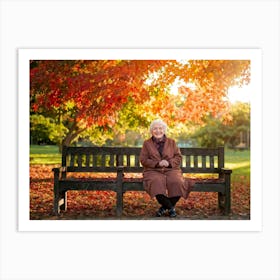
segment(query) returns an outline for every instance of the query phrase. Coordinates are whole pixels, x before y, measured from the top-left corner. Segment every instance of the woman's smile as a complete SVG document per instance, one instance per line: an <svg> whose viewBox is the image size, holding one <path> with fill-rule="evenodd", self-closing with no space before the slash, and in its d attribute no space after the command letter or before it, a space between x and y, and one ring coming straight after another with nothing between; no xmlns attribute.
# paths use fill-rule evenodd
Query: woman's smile
<svg viewBox="0 0 280 280"><path fill-rule="evenodd" d="M152 135L156 138L162 138L164 135L164 127L162 126L154 126L152 130Z"/></svg>

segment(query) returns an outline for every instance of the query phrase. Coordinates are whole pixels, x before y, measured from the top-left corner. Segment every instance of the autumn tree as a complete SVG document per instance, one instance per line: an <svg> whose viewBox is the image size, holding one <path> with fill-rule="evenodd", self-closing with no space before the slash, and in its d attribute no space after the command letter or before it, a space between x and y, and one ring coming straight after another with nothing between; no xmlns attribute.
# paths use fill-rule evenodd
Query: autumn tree
<svg viewBox="0 0 280 280"><path fill-rule="evenodd" d="M158 75L153 84L158 87L157 95L147 101L147 107L151 107L155 114L162 116L166 119L171 121L184 123L189 122L202 123L205 116L210 115L216 116L221 115L226 119L229 115L229 104L226 98L228 89L232 86L236 85L241 86L250 83L250 61L242 60L189 60L191 61L171 62L167 62L163 69ZM170 94L171 90L170 86L174 84L175 81L178 86L178 92Z"/></svg>
<svg viewBox="0 0 280 280"><path fill-rule="evenodd" d="M234 104L231 104L229 109L230 121L226 124L222 122L222 118L210 115L205 118L203 125L197 127L195 131L190 137L197 142L199 146L206 147L214 147L227 145L228 147L232 148L236 146L240 143L241 138L246 142L247 148L250 144L246 138L250 131L250 104L238 102Z"/></svg>
<svg viewBox="0 0 280 280"><path fill-rule="evenodd" d="M163 62L161 61L120 61L116 60L110 61L105 60L91 61L63 61L48 60L44 61L31 61L30 79L31 109L35 112L51 116L59 122L63 122L69 131L61 144L68 145L81 133L88 127L95 125L104 128L114 126L117 118L118 112L129 100L139 103L148 98L148 93L147 88L144 83L148 74L158 69Z"/></svg>
<svg viewBox="0 0 280 280"><path fill-rule="evenodd" d="M67 129L67 134L63 139L62 144L68 145L79 135L90 127L97 127L104 130L118 126L122 127L129 126L140 127L147 124L154 117L162 117L171 126L177 123L201 122L207 114L217 115L221 113L226 117L227 105L225 98L227 91L230 86L250 83L250 61L242 60L191 60L187 61L163 60L66 60L42 60L30 62L30 92L31 112L54 118L58 123L62 123ZM172 92L172 86L178 86L178 91Z"/></svg>

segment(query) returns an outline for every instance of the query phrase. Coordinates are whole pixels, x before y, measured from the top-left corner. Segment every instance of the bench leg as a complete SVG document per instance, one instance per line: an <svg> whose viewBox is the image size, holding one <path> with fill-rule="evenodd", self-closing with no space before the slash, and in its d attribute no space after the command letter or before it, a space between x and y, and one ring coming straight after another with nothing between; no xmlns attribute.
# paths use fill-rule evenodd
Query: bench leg
<svg viewBox="0 0 280 280"><path fill-rule="evenodd" d="M230 193L226 192L226 194L223 194L219 192L218 195L218 203L219 209L221 209L223 211L224 215L228 215L230 214L231 204Z"/></svg>
<svg viewBox="0 0 280 280"><path fill-rule="evenodd" d="M224 212L225 215L229 215L231 210L231 201L230 190L228 190L225 195L225 199Z"/></svg>
<svg viewBox="0 0 280 280"><path fill-rule="evenodd" d="M54 195L54 205L53 210L55 215L59 215L61 210L67 211L67 192L65 191L62 192L55 192Z"/></svg>
<svg viewBox="0 0 280 280"><path fill-rule="evenodd" d="M218 203L219 209L224 209L225 207L225 195L223 193L219 192L218 193Z"/></svg>
<svg viewBox="0 0 280 280"><path fill-rule="evenodd" d="M60 191L59 180L59 170L57 169L55 169L54 176L54 190L53 188L54 193L53 210L53 211L55 215L59 215L60 214L60 210L66 210L67 204L67 198L66 191Z"/></svg>
<svg viewBox="0 0 280 280"><path fill-rule="evenodd" d="M60 194L60 200L59 202L60 206L60 210L66 211L67 209L67 193L68 192L64 191Z"/></svg>
<svg viewBox="0 0 280 280"><path fill-rule="evenodd" d="M117 173L117 193L116 191L117 197L117 206L116 204L117 210L117 216L120 217L122 216L123 204L123 172L123 168L121 167L119 167Z"/></svg>
<svg viewBox="0 0 280 280"><path fill-rule="evenodd" d="M123 204L123 194L122 190L118 190L117 193L117 216L120 217L122 216Z"/></svg>
<svg viewBox="0 0 280 280"><path fill-rule="evenodd" d="M53 207L53 211L55 215L59 215L60 214L59 199L59 185L58 180L55 180L54 185L54 194Z"/></svg>
<svg viewBox="0 0 280 280"><path fill-rule="evenodd" d="M53 211L55 215L59 215L60 214L59 199L59 198L55 196L54 198L54 202Z"/></svg>
<svg viewBox="0 0 280 280"><path fill-rule="evenodd" d="M230 174L226 174L225 179L225 207L224 211L225 215L229 215L231 211L231 183Z"/></svg>

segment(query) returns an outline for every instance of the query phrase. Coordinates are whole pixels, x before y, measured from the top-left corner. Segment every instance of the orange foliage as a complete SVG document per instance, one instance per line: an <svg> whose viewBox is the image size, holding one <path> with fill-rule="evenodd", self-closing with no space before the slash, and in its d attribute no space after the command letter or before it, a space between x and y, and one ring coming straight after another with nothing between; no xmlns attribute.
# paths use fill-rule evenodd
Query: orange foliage
<svg viewBox="0 0 280 280"><path fill-rule="evenodd" d="M52 111L66 112L69 102L73 104L71 120L89 127L93 124L101 126L112 125L118 120L118 112L124 104L132 100L137 104L141 105L143 110L162 117L166 120L185 122L189 121L200 122L204 115L210 113L214 115L220 113L225 114L227 106L224 99L230 86L237 84L245 84L250 82L250 61L242 60L191 60L183 63L175 60L120 60L68 61L45 60L41 61L31 61L30 79L31 105L33 110L37 112ZM182 82L177 94L170 94L170 87L178 78ZM156 73L156 78L148 85L147 80L152 73Z"/></svg>

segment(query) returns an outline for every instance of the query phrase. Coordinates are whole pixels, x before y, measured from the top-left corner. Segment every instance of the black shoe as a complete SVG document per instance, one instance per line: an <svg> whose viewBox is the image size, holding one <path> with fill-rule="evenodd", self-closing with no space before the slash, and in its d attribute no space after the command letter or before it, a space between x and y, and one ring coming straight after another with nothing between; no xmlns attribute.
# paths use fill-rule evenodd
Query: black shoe
<svg viewBox="0 0 280 280"><path fill-rule="evenodd" d="M170 218L171 217L176 217L177 215L175 209L176 208L172 208L168 210Z"/></svg>
<svg viewBox="0 0 280 280"><path fill-rule="evenodd" d="M156 213L157 218L158 217L161 217L163 215L165 215L163 214L167 211L166 210L164 207L160 207Z"/></svg>

